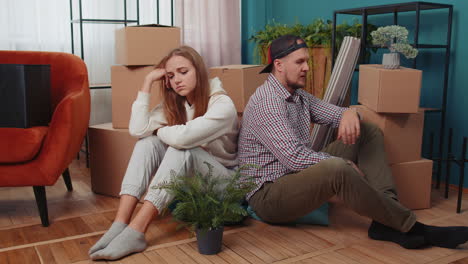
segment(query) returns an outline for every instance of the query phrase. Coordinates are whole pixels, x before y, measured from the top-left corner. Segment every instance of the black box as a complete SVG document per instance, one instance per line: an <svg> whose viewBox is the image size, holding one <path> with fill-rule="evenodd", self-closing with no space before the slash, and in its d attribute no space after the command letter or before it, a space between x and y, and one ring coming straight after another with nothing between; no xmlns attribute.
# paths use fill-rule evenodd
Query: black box
<svg viewBox="0 0 468 264"><path fill-rule="evenodd" d="M34 65L12 64L0 64L0 127L6 127L27 128L35 126L48 126L51 118L50 79L50 65Z"/></svg>

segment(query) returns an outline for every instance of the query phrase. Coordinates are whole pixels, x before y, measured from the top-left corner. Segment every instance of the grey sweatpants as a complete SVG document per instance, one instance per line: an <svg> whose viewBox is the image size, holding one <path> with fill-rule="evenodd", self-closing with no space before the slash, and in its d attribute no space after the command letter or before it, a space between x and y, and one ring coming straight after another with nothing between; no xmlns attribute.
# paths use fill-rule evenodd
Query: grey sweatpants
<svg viewBox="0 0 468 264"><path fill-rule="evenodd" d="M210 154L199 147L191 149L176 149L165 144L156 136L150 136L141 139L136 143L123 180L120 195L124 194L133 196L140 199L147 189L148 191L144 199L154 204L160 213L174 198L164 189L150 188L171 180L171 170L174 170L177 175L191 175L195 170L205 175L208 171L208 167L204 162L210 163L213 167L213 176L220 177L228 177L234 174L236 170L227 169Z"/></svg>

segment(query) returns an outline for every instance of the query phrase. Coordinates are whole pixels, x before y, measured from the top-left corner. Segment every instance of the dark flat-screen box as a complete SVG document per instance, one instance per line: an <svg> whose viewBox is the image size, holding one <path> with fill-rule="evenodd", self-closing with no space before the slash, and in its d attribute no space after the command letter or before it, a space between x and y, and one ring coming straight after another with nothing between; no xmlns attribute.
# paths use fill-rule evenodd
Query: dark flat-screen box
<svg viewBox="0 0 468 264"><path fill-rule="evenodd" d="M0 64L0 127L7 127L26 128L36 126L48 126L51 118L50 93L50 65L34 65L12 64Z"/></svg>

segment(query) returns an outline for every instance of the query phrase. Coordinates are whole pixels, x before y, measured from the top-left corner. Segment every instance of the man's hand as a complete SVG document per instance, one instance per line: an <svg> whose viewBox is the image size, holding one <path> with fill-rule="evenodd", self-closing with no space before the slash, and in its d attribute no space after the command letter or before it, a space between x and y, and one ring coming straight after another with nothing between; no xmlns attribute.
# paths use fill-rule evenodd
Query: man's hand
<svg viewBox="0 0 468 264"><path fill-rule="evenodd" d="M360 135L360 123L358 115L356 109L350 109L346 110L343 114L340 122L337 139L342 141L345 144L355 144L357 139Z"/></svg>

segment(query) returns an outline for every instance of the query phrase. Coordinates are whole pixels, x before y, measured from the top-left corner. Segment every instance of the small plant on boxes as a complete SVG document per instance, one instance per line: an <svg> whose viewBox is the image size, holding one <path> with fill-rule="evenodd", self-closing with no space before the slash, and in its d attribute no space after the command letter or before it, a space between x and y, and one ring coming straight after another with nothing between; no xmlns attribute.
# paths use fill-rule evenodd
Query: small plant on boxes
<svg viewBox="0 0 468 264"><path fill-rule="evenodd" d="M223 232L225 223L238 223L247 215L247 211L241 204L244 199L246 194L255 188L252 179L246 177L241 174L241 169L238 169L235 174L227 177L223 175L213 175L213 167L210 163L206 162L205 163L209 170L206 174L196 171L192 176L178 175L173 171L171 171L171 182L160 185L152 188L157 188L166 189L170 194L174 195L174 201L176 201L176 205L172 213L173 218L182 224L178 228L186 226L196 233L199 253L209 255L218 253L221 249Z"/></svg>
<svg viewBox="0 0 468 264"><path fill-rule="evenodd" d="M403 54L406 58L411 59L416 57L418 53L418 50L412 47L408 42L408 31L405 27L393 25L391 26L378 27L376 31L371 32L372 39L374 45L378 45L382 47L387 47L391 52L383 55L383 59L382 63L384 68L389 69L396 69L400 67L400 62L399 53Z"/></svg>

